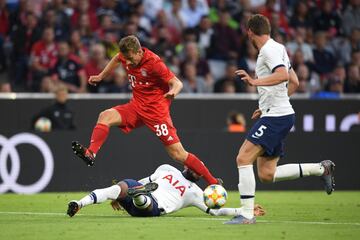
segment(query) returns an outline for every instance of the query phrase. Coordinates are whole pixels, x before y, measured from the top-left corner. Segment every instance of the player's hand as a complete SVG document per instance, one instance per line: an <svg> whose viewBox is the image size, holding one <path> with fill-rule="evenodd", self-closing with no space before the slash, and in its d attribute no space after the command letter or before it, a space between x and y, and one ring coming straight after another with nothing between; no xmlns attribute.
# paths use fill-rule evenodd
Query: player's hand
<svg viewBox="0 0 360 240"><path fill-rule="evenodd" d="M121 208L120 203L116 200L112 200L111 203L110 203L113 209L113 210L117 210L117 211L121 210Z"/></svg>
<svg viewBox="0 0 360 240"><path fill-rule="evenodd" d="M176 95L175 92L174 93L171 89L170 91L164 94L164 97L168 99L173 100L174 99Z"/></svg>
<svg viewBox="0 0 360 240"><path fill-rule="evenodd" d="M251 119L254 119L252 120L259 118L260 117L262 113L260 109L256 109L252 115Z"/></svg>
<svg viewBox="0 0 360 240"><path fill-rule="evenodd" d="M240 76L241 80L243 80L243 81L251 86L254 86L255 84L255 80L249 76L249 74L244 70L238 70L234 72L236 73L235 74L239 76Z"/></svg>
<svg viewBox="0 0 360 240"><path fill-rule="evenodd" d="M88 83L91 85L96 86L100 81L101 83L102 79L99 75L92 75L94 76L90 76L88 80Z"/></svg>
<svg viewBox="0 0 360 240"><path fill-rule="evenodd" d="M259 204L255 204L254 209L254 215L257 216L264 216L266 213L265 209L260 205Z"/></svg>

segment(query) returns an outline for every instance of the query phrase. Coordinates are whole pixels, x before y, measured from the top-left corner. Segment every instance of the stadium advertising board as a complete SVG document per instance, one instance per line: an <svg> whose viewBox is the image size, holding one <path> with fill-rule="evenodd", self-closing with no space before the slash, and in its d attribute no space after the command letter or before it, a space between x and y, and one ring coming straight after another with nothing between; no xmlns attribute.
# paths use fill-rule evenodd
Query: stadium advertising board
<svg viewBox="0 0 360 240"><path fill-rule="evenodd" d="M70 105L75 114L76 131L55 131L48 133L40 133L29 130L31 118L40 108L51 103L51 99L1 100L0 105L8 117L0 119L0 126L4 126L0 132L0 193L12 192L28 194L43 191L89 191L95 186L107 186L114 179L132 178L139 179L148 175L162 163L171 163L180 168L168 156L155 136L145 129L141 129L125 136L116 128L112 129L108 139L99 153L94 167L88 167L73 155L71 148L71 142L76 139L86 144L98 114L101 110L126 101L122 100L71 100ZM315 101L296 100L292 101L297 113L296 126L286 141L286 155L279 163L314 162L329 158L336 163L336 190L360 189L360 178L357 171L360 167L358 156L358 140L360 136L359 123L357 117L360 105L358 100L327 101ZM206 162L215 175L223 178L227 189L237 189L237 176L235 158L239 147L245 137L245 133L226 133L226 117L229 111L234 110L241 111L246 117L248 130L253 123L249 118L257 103L252 100L195 100L182 99L174 102L173 118L180 137L186 148L195 153ZM259 183L257 189L290 189L321 190L321 183L315 184L312 178L297 181L285 182L269 185Z"/></svg>

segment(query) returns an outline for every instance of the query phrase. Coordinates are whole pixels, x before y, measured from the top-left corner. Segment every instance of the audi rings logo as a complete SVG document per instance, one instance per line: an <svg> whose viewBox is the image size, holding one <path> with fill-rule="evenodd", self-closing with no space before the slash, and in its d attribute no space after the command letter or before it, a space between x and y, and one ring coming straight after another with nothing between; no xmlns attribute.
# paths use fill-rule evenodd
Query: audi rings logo
<svg viewBox="0 0 360 240"><path fill-rule="evenodd" d="M36 193L42 191L49 183L51 179L53 174L54 164L53 156L51 151L47 144L39 137L33 134L29 133L19 133L8 139L1 135L0 136L0 145L1 149L0 154L0 178L2 179L2 183L0 183L0 193L6 192L10 190L16 193L29 194ZM45 166L42 176L36 182L29 185L22 185L17 182L19 176L20 170L20 158L16 146L21 144L29 144L39 149L43 157ZM11 168L9 171L7 167L7 162L8 158L11 162Z"/></svg>

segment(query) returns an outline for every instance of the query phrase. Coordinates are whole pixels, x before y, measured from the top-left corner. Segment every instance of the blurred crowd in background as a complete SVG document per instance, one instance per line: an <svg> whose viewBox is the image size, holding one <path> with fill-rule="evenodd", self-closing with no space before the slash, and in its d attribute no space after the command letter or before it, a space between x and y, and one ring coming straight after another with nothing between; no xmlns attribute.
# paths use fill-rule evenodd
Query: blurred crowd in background
<svg viewBox="0 0 360 240"><path fill-rule="evenodd" d="M99 85L94 87L88 85L87 80L90 75L98 74L112 57L118 52L118 42L122 37L132 34L136 35L144 46L157 53L183 82L185 93L255 93L256 89L243 83L234 73L236 69L244 69L254 76L257 51L248 40L246 36L246 21L251 14L258 13L268 16L272 27L272 38L286 46L294 69L299 77L300 85L297 91L321 97L336 95L343 93L360 93L360 0L320 0L314 1L300 0L103 0L0 0L0 92L50 92L60 84L65 85L71 93L122 93L131 91L124 68L118 68Z"/></svg>

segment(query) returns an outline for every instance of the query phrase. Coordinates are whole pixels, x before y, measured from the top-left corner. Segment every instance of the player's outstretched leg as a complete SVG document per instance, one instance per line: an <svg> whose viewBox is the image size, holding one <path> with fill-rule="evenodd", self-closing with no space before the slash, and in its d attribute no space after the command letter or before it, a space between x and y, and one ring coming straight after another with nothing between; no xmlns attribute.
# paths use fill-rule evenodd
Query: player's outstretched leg
<svg viewBox="0 0 360 240"><path fill-rule="evenodd" d="M67 216L68 214L71 218L72 217L80 210L80 206L78 202L74 200L73 200L69 202L68 205Z"/></svg>
<svg viewBox="0 0 360 240"><path fill-rule="evenodd" d="M325 160L319 163L324 167L324 172L321 178L324 184L325 192L326 190L327 194L331 194L334 190L335 184L334 173L335 169L335 165L332 161L328 160Z"/></svg>
<svg viewBox="0 0 360 240"><path fill-rule="evenodd" d="M134 188L128 188L127 193L127 195L131 197L135 197L139 195L143 195L148 194L154 191L158 188L158 184L154 182L152 182L145 184L145 185L133 187Z"/></svg>
<svg viewBox="0 0 360 240"><path fill-rule="evenodd" d="M335 184L334 173L335 169L335 165L332 161L328 160L324 160L319 163L311 163L289 164L281 165L277 167L273 178L272 182L276 182L290 180L310 176L319 176L323 182L325 190L327 194L331 194L334 190ZM262 174L259 174L260 180Z"/></svg>
<svg viewBox="0 0 360 240"><path fill-rule="evenodd" d="M239 215L232 218L232 219L226 222L223 223L226 224L255 224L256 222L256 218L254 217L250 219L249 219L241 215Z"/></svg>
<svg viewBox="0 0 360 240"><path fill-rule="evenodd" d="M121 186L117 185L113 185L109 187L101 189L97 189L92 192L81 199L79 201L73 200L68 203L68 207L67 214L71 217L75 215L80 209L88 205L95 204L99 204L104 202L107 200L116 200L119 196L121 192Z"/></svg>
<svg viewBox="0 0 360 240"><path fill-rule="evenodd" d="M75 154L85 162L88 166L92 166L94 165L95 155L90 149L88 149L78 142L77 141L73 141L72 144L72 149Z"/></svg>

